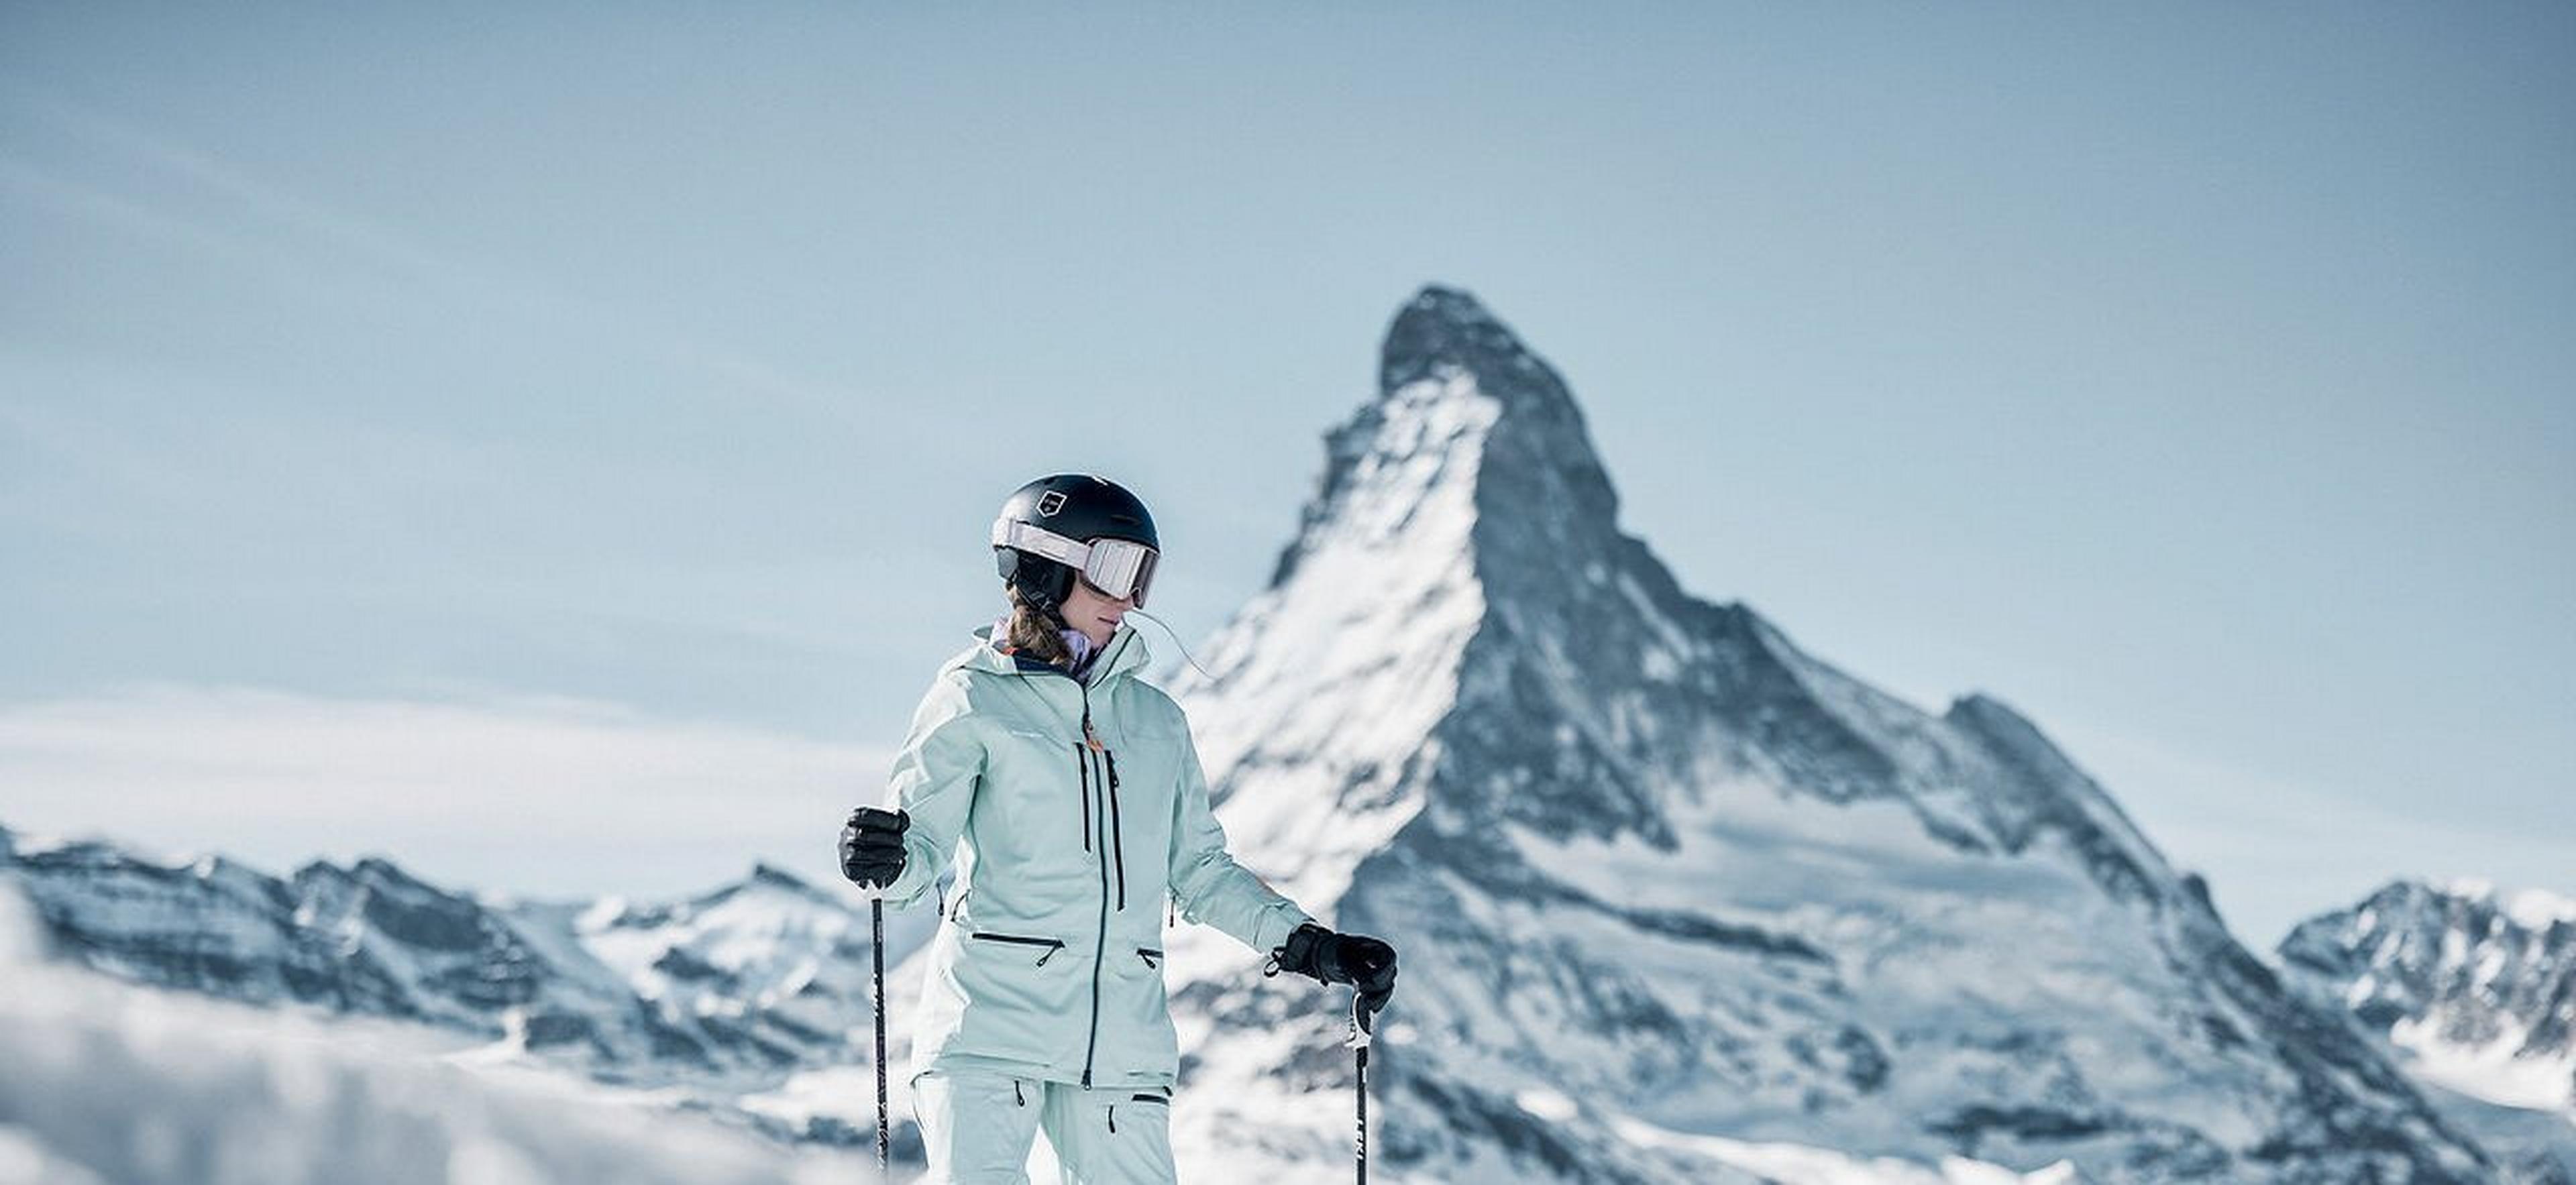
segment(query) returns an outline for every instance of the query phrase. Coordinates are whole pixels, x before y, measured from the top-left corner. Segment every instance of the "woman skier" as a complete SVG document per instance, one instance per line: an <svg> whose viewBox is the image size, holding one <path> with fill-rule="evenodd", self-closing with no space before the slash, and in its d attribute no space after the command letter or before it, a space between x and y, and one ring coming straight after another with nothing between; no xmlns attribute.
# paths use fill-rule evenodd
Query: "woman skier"
<svg viewBox="0 0 2576 1185"><path fill-rule="evenodd" d="M850 814L839 844L844 874L900 908L924 896L954 859L955 888L931 944L909 1069L932 1182L1023 1183L1033 1136L1043 1128L1070 1185L1175 1183L1168 1122L1178 1054L1161 971L1166 895L1181 917L1211 925L1271 958L1268 968L1356 986L1360 1006L1374 1013L1391 998L1397 956L1383 940L1331 932L1230 858L1182 710L1160 690L1134 676L1147 654L1124 614L1144 604L1159 556L1158 535L1141 500L1098 476L1063 473L1026 484L1005 501L991 539L1010 610L943 666L916 712L890 777L891 809L863 807Z"/></svg>

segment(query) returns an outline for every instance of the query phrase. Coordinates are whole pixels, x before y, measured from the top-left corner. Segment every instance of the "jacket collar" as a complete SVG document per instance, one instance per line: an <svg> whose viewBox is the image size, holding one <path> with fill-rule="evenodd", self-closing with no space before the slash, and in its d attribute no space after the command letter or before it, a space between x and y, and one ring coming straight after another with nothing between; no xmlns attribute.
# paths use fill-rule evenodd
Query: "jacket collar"
<svg viewBox="0 0 2576 1185"><path fill-rule="evenodd" d="M1150 656L1149 649L1132 624L1122 621L1094 660L1087 686L1099 687L1113 678L1124 677L1145 666ZM1003 654L993 643L991 624L986 624L971 631L978 643L963 657L963 665L993 673L1011 675L1050 674L1071 676L1064 668L1024 655Z"/></svg>

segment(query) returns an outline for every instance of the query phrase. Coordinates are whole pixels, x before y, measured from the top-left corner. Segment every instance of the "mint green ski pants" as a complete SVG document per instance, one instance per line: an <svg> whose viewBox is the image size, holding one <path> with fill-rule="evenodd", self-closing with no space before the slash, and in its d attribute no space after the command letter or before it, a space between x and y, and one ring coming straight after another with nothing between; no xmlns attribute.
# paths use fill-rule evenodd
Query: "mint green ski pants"
<svg viewBox="0 0 2576 1185"><path fill-rule="evenodd" d="M912 1079L912 1097L929 1165L924 1185L1030 1185L1026 1165L1035 1135L1042 1129L1061 1166L1063 1185L1178 1185L1169 1136L1170 1094L1159 1088L1108 1088L1088 1090L1074 1084L967 1071L929 1070Z"/></svg>

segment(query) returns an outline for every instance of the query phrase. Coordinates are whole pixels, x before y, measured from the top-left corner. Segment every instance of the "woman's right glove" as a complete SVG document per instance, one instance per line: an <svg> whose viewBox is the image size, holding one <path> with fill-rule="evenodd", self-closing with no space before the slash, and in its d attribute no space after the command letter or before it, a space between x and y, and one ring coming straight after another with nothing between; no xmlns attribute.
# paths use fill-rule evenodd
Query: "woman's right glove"
<svg viewBox="0 0 2576 1185"><path fill-rule="evenodd" d="M1390 1002L1397 970L1397 957L1393 946L1379 939L1363 935L1336 933L1310 921L1299 926L1282 945L1272 950L1267 975L1283 970L1307 975L1324 983L1352 983L1357 990L1360 1005L1369 1015L1380 1011Z"/></svg>
<svg viewBox="0 0 2576 1185"><path fill-rule="evenodd" d="M840 836L839 853L843 874L858 885L882 888L892 885L903 869L907 859L902 837L909 824L908 815L902 811L861 806L850 815Z"/></svg>

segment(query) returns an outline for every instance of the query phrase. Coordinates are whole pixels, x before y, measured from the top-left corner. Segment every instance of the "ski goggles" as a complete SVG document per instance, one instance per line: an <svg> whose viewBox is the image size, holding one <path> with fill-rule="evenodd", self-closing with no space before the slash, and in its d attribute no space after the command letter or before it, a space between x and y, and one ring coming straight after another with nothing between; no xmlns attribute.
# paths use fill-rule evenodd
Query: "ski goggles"
<svg viewBox="0 0 2576 1185"><path fill-rule="evenodd" d="M1132 605L1143 607L1159 554L1153 547L1129 540L1104 537L1083 543L1025 522L1005 518L994 522L991 544L1036 554L1077 569L1088 583L1111 599L1132 595Z"/></svg>

